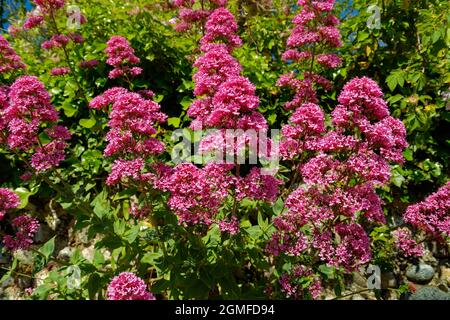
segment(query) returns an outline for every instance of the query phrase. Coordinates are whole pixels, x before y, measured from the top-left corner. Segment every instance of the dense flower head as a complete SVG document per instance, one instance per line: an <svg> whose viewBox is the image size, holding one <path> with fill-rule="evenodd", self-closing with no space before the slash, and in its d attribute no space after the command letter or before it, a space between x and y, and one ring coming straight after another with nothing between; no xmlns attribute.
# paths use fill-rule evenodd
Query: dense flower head
<svg viewBox="0 0 450 320"><path fill-rule="evenodd" d="M218 8L212 12L207 21L205 25L205 29L206 31L205 35L201 40L201 44L203 45L211 43L214 43L218 41L223 42L230 48L234 48L242 46L242 41L238 35L236 34L238 27L233 15L225 8Z"/></svg>
<svg viewBox="0 0 450 320"><path fill-rule="evenodd" d="M8 107L9 103L9 87L4 85L0 85L0 132L6 131L8 124L3 114L4 110ZM0 144L5 143L3 135L0 135Z"/></svg>
<svg viewBox="0 0 450 320"><path fill-rule="evenodd" d="M134 274L130 272L121 272L118 276L114 277L108 286L107 291L107 300L155 300L155 296L147 290L147 286L143 280Z"/></svg>
<svg viewBox="0 0 450 320"><path fill-rule="evenodd" d="M95 59L90 59L92 60L82 61L79 63L79 67L85 69L91 69L93 68L99 64L99 61Z"/></svg>
<svg viewBox="0 0 450 320"><path fill-rule="evenodd" d="M47 122L52 123L58 121L58 114L56 110L50 103L50 95L45 89L44 85L34 76L22 76L15 81L11 86L9 94L9 106L4 111L4 115L9 123L8 127L9 131L8 144L10 148L18 148L25 151L29 150L33 144L37 141L37 134L40 122Z"/></svg>
<svg viewBox="0 0 450 320"><path fill-rule="evenodd" d="M200 7L200 3L196 9L195 6L198 1L194 0L174 0L174 6L180 8L179 17L179 22L175 26L175 30L179 32L184 32L192 28L197 23L203 24L213 11L206 8L206 2L210 2L210 7L221 7L227 4L228 0L213 0L205 1Z"/></svg>
<svg viewBox="0 0 450 320"><path fill-rule="evenodd" d="M236 128L236 125L239 119L243 114L251 112L258 108L259 103L259 99L255 94L255 86L245 77L238 76L236 77L231 77L220 86L212 101L212 111L206 120L206 124L211 127L215 127Z"/></svg>
<svg viewBox="0 0 450 320"><path fill-rule="evenodd" d="M343 88L338 98L339 103L346 108L348 112L351 112L352 118L355 123L358 123L358 119L363 116L370 120L381 120L390 114L386 103L383 98L383 94L380 88L376 82L369 78L365 77L360 78L356 77L347 83ZM336 125L340 125L340 121L335 121Z"/></svg>
<svg viewBox="0 0 450 320"><path fill-rule="evenodd" d="M65 0L32 0L32 2L36 4L42 12L48 14L58 9L63 8L65 4Z"/></svg>
<svg viewBox="0 0 450 320"><path fill-rule="evenodd" d="M403 217L404 221L434 236L439 239L442 236L450 237L450 182L448 182L434 193L429 196L423 201L408 207Z"/></svg>
<svg viewBox="0 0 450 320"><path fill-rule="evenodd" d="M287 124L283 126L281 131L282 137L280 144L280 154L285 159L292 159L299 155L306 150L314 149L318 137L325 132L325 117L323 111L318 105L311 103L306 103L297 108L289 119L290 124Z"/></svg>
<svg viewBox="0 0 450 320"><path fill-rule="evenodd" d="M34 147L34 152L31 157L31 166L38 171L43 171L57 166L65 157L64 149L68 146L66 142L72 136L66 127L53 125L58 119L58 114L55 108L51 105L50 96L41 82L35 76L22 76L13 83L9 91L9 105L4 111L4 117L8 122L8 135L7 140L8 146L12 149L17 148L24 151L29 151ZM38 137L40 126L45 123L48 127L45 131L51 140L50 142L43 144Z"/></svg>
<svg viewBox="0 0 450 320"><path fill-rule="evenodd" d="M223 44L211 44L205 49L207 49L204 55L198 58L194 64L194 67L199 68L194 76L195 86L194 93L196 96L207 95L211 95L215 93L220 85L226 81L228 77L239 76L242 68L238 61L229 54L227 47Z"/></svg>
<svg viewBox="0 0 450 320"><path fill-rule="evenodd" d="M2 220L8 210L16 208L20 205L20 199L17 194L9 189L5 188L0 188L0 221Z"/></svg>
<svg viewBox="0 0 450 320"><path fill-rule="evenodd" d="M239 226L239 222L236 216L232 216L229 221L226 220L222 220L218 223L220 231L223 233L227 233L231 235L234 235L238 233L240 229Z"/></svg>
<svg viewBox="0 0 450 320"><path fill-rule="evenodd" d="M137 158L133 160L128 160L118 159L113 163L111 172L108 177L106 181L106 185L114 185L124 181L126 179L132 179L136 181L140 180L141 174L145 164L143 158Z"/></svg>
<svg viewBox="0 0 450 320"><path fill-rule="evenodd" d="M52 76L57 76L69 74L71 71L72 70L68 67L54 67L50 72Z"/></svg>
<svg viewBox="0 0 450 320"><path fill-rule="evenodd" d="M121 77L130 76L134 77L142 73L142 69L138 67L132 67L139 63L140 59L134 54L135 52L131 46L127 39L121 36L112 36L107 43L107 47L105 51L108 57L106 62L115 68L109 73L109 77L113 79Z"/></svg>
<svg viewBox="0 0 450 320"><path fill-rule="evenodd" d="M371 257L370 242L368 235L362 226L356 223L345 224L343 223L338 223L334 228L334 234L339 236L340 242L336 245L333 240L333 234L330 232L326 232L316 236L313 243L314 248L318 250L320 259L327 263L338 267L341 266L348 271L356 270L358 267L370 261Z"/></svg>
<svg viewBox="0 0 450 320"><path fill-rule="evenodd" d="M105 150L105 156L133 154L148 155L153 155L158 154L164 151L164 144L153 137L158 131L155 126L166 121L167 116L160 111L160 107L156 102L144 98L144 96L153 96L148 92L134 93L120 87L115 87L106 91L101 95L96 97L90 102L89 106L94 109L104 110L111 105L108 124L111 129L108 133L106 139L109 142Z"/></svg>
<svg viewBox="0 0 450 320"><path fill-rule="evenodd" d="M23 29L32 29L42 24L44 20L44 17L40 15L36 15L32 14L28 16L23 26Z"/></svg>
<svg viewBox="0 0 450 320"><path fill-rule="evenodd" d="M25 66L21 59L10 45L8 41L0 34L0 74L3 73L25 68Z"/></svg>
<svg viewBox="0 0 450 320"><path fill-rule="evenodd" d="M14 236L9 235L5 235L3 239L3 243L6 248L11 251L22 250L26 250L30 247L33 242L33 238L37 232L39 228L39 224L38 220L32 217L28 216L19 216L14 218L12 222L12 226L17 230Z"/></svg>
<svg viewBox="0 0 450 320"><path fill-rule="evenodd" d="M236 186L237 198L240 199L244 198L244 197L255 200L261 200L270 203L276 201L279 191L279 187L282 183L282 181L270 175L262 174L261 169L256 167L253 167L250 172L244 177L239 179Z"/></svg>
<svg viewBox="0 0 450 320"><path fill-rule="evenodd" d="M313 299L318 299L322 290L322 286L320 280L314 276L313 272L302 265L297 265L290 271L292 272L282 274L279 279L279 284L280 282L282 292L286 295L287 298L299 299L304 298L306 293L309 293ZM311 284L305 289L300 282L303 278L311 278Z"/></svg>
<svg viewBox="0 0 450 320"><path fill-rule="evenodd" d="M423 245L417 243L413 238L413 236L410 230L406 228L401 228L393 231L392 233L396 247L400 250L401 254L406 257L421 257L424 253L424 249Z"/></svg>
<svg viewBox="0 0 450 320"><path fill-rule="evenodd" d="M178 215L180 223L203 224L209 225L214 222L215 216L229 192L229 190L234 184L234 179L229 173L231 168L230 165L221 165L214 163L209 163L203 168L199 168L190 163L182 163L175 167L172 174L160 182L159 188L170 193L168 204L171 208Z"/></svg>

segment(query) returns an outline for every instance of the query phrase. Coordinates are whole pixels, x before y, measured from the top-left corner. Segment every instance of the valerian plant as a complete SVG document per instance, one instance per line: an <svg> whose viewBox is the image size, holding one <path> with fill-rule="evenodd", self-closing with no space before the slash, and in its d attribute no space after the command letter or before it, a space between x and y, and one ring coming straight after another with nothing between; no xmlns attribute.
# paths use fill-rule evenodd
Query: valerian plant
<svg viewBox="0 0 450 320"><path fill-rule="evenodd" d="M175 0L169 4L156 3L161 15L153 15L153 7L112 7L125 26L116 28L96 17L97 6L91 11L69 10L65 0L34 0L35 9L11 27L9 36L0 36L0 144L2 167L13 169L12 177L0 180L0 230L2 254L9 261L2 265L2 281L26 276L35 280L22 296L31 299L107 299L114 300L279 298L302 299L324 299L327 288L334 288L336 297L342 296L345 276L379 259L382 253L400 259L412 259L425 254L423 241L430 240L445 244L449 236L450 207L448 183L419 203L410 205L403 214L403 224L391 224L389 213L383 206L392 176L392 167L401 168L408 145L407 127L391 113L379 84L362 72L342 85L335 80L346 60L341 58L347 38L341 38L334 0L319 1L305 0L285 4L281 26L287 25L285 51L280 40L269 48L252 52L264 68L260 70L251 64L249 42L258 42L247 29L258 19L239 14L238 22L229 8L243 8L242 2L219 0ZM162 41L143 46L148 34L126 24L129 14L135 23L150 22L155 29L154 38L168 40L173 46ZM49 211L70 236L62 237L54 227L51 235L42 236ZM188 144L187 157L173 158L180 144L173 139L181 136ZM74 31L65 23L67 16L78 24ZM39 66L26 50L35 53L44 63ZM175 113L171 104L181 104L181 113ZM281 159L276 171L271 165L275 159ZM270 131L280 124L281 135ZM70 253L63 253L63 239ZM8 39L20 49L16 53ZM170 135L175 127L181 135ZM288 18L298 8L290 24ZM160 61L164 68L156 72ZM272 72L266 79L263 71ZM192 156L191 147L199 151Z"/></svg>

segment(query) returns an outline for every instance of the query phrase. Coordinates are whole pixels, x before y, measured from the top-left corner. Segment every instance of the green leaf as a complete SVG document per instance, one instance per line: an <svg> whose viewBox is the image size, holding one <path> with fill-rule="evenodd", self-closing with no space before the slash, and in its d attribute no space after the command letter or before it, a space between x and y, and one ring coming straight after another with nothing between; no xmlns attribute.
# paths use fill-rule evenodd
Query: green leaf
<svg viewBox="0 0 450 320"><path fill-rule="evenodd" d="M96 196L92 203L93 206L94 204L94 208L93 210L97 217L101 219L104 216L108 215L110 212L110 207L109 203L107 199L107 194L105 190L104 190Z"/></svg>
<svg viewBox="0 0 450 320"><path fill-rule="evenodd" d="M120 219L115 221L114 222L113 226L114 230L114 233L118 235L118 236L122 236L124 234L126 226L125 221L124 221Z"/></svg>
<svg viewBox="0 0 450 320"><path fill-rule="evenodd" d="M73 117L77 111L77 109L73 107L71 103L73 101L70 99L68 99L64 101L61 107L63 109L64 113L67 117Z"/></svg>
<svg viewBox="0 0 450 320"><path fill-rule="evenodd" d="M92 117L88 119L81 119L79 120L79 124L84 127L89 129L93 127L96 123L96 119Z"/></svg>
<svg viewBox="0 0 450 320"><path fill-rule="evenodd" d="M48 241L38 250L46 259L48 262L48 260L53 253L53 252L55 248L55 240L56 236L55 236Z"/></svg>
<svg viewBox="0 0 450 320"><path fill-rule="evenodd" d="M29 197L35 193L33 193L24 187L20 187L14 190L14 192L19 196L21 203L18 208L18 209L22 209L26 207L28 205L29 201Z"/></svg>
<svg viewBox="0 0 450 320"><path fill-rule="evenodd" d="M181 122L180 118L176 117L172 117L168 119L168 124L174 127L175 128L179 128L180 122Z"/></svg>
<svg viewBox="0 0 450 320"><path fill-rule="evenodd" d="M391 91L394 91L395 87L396 89L397 84L397 80L395 76L394 75L390 75L386 78L386 82L388 86Z"/></svg>
<svg viewBox="0 0 450 320"><path fill-rule="evenodd" d="M164 95L158 94L160 95L156 95L153 99L156 103L160 103L164 98Z"/></svg>
<svg viewBox="0 0 450 320"><path fill-rule="evenodd" d="M319 271L323 274L329 279L333 279L334 278L335 268L333 267L328 266L323 264L319 266Z"/></svg>
<svg viewBox="0 0 450 320"><path fill-rule="evenodd" d="M139 233L140 229L140 227L138 226L133 226L133 227L126 231L124 235L124 239L128 241L128 243L133 244L136 239Z"/></svg>
<svg viewBox="0 0 450 320"><path fill-rule="evenodd" d="M278 198L273 207L273 211L276 216L277 214L277 216L281 214L284 207L284 203L281 197L279 198Z"/></svg>
<svg viewBox="0 0 450 320"><path fill-rule="evenodd" d="M141 262L142 263L151 264L149 265L154 265L156 264L156 260L160 258L162 255L162 253L160 252L148 252L142 257Z"/></svg>
<svg viewBox="0 0 450 320"><path fill-rule="evenodd" d="M406 160L408 161L412 161L413 159L413 152L410 148L406 148L408 149L404 150L403 154Z"/></svg>

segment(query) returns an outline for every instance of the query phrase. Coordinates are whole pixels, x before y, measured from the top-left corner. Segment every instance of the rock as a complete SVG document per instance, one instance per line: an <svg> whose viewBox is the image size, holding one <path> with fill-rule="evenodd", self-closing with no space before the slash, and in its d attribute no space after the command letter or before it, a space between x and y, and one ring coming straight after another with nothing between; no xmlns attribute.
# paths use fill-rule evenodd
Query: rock
<svg viewBox="0 0 450 320"><path fill-rule="evenodd" d="M72 227L71 229L70 227L68 236L75 241L76 244L89 244L90 241L88 237L88 228L84 228L80 230L74 230Z"/></svg>
<svg viewBox="0 0 450 320"><path fill-rule="evenodd" d="M394 273L392 272L381 273L381 286L383 289L392 288L397 288L397 280Z"/></svg>
<svg viewBox="0 0 450 320"><path fill-rule="evenodd" d="M85 248L81 251L81 255L87 260L90 262L92 262L94 258L94 247L92 246Z"/></svg>
<svg viewBox="0 0 450 320"><path fill-rule="evenodd" d="M33 265L34 263L34 257L32 252L30 251L22 250L18 250L14 252L14 257L21 263L25 265Z"/></svg>
<svg viewBox="0 0 450 320"><path fill-rule="evenodd" d="M447 244L445 244L439 243L435 241L430 245L432 245L432 249L431 249L433 256L439 259L445 259L450 257L450 246Z"/></svg>
<svg viewBox="0 0 450 320"><path fill-rule="evenodd" d="M35 286L33 287L37 287L43 284L45 279L49 276L49 271L46 269L44 269L35 274Z"/></svg>
<svg viewBox="0 0 450 320"><path fill-rule="evenodd" d="M440 283L436 286L441 290L447 293L449 292L449 290L446 284L441 282L442 283Z"/></svg>
<svg viewBox="0 0 450 320"><path fill-rule="evenodd" d="M0 244L0 264L7 264L9 261L9 255L7 254L2 254L3 245L2 247Z"/></svg>
<svg viewBox="0 0 450 320"><path fill-rule="evenodd" d="M450 268L442 266L440 269L440 279L442 282L447 284L447 286L450 286Z"/></svg>
<svg viewBox="0 0 450 320"><path fill-rule="evenodd" d="M52 236L52 231L49 226L48 226L45 224L41 224L34 238L34 242L39 243L44 243L48 241Z"/></svg>
<svg viewBox="0 0 450 320"><path fill-rule="evenodd" d="M357 272L354 272L353 275L353 283L362 288L367 288L367 278L365 277L361 274Z"/></svg>
<svg viewBox="0 0 450 320"><path fill-rule="evenodd" d="M356 294L352 296L352 300L366 300L363 296L359 294Z"/></svg>
<svg viewBox="0 0 450 320"><path fill-rule="evenodd" d="M8 300L21 300L21 289L15 286L12 286L5 289L4 290L4 295L7 301Z"/></svg>
<svg viewBox="0 0 450 320"><path fill-rule="evenodd" d="M419 284L427 284L433 279L435 272L432 266L425 264L419 264L417 265L411 265L407 268L406 273L406 275L409 280Z"/></svg>
<svg viewBox="0 0 450 320"><path fill-rule="evenodd" d="M61 260L68 261L74 253L75 249L71 247L65 247L59 251L57 257L57 258Z"/></svg>
<svg viewBox="0 0 450 320"><path fill-rule="evenodd" d="M409 300L450 300L450 294L446 293L443 291L437 288L428 286L425 286L420 289L414 293L409 297Z"/></svg>
<svg viewBox="0 0 450 320"><path fill-rule="evenodd" d="M17 284L20 289L24 290L32 286L32 278L28 277L19 277L17 280Z"/></svg>

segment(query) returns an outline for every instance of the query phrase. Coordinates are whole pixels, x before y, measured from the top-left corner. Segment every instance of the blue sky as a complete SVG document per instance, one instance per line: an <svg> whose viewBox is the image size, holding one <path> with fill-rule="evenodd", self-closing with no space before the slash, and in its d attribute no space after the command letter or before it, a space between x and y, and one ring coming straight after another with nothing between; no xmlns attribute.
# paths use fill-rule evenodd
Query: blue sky
<svg viewBox="0 0 450 320"><path fill-rule="evenodd" d="M17 3L17 0L5 0L5 8L7 9L10 4ZM26 9L29 10L33 7L31 3L30 4L30 0L26 0L25 3ZM1 27L6 29L8 26L8 24L6 24ZM7 15L7 12L4 12L5 16Z"/></svg>

